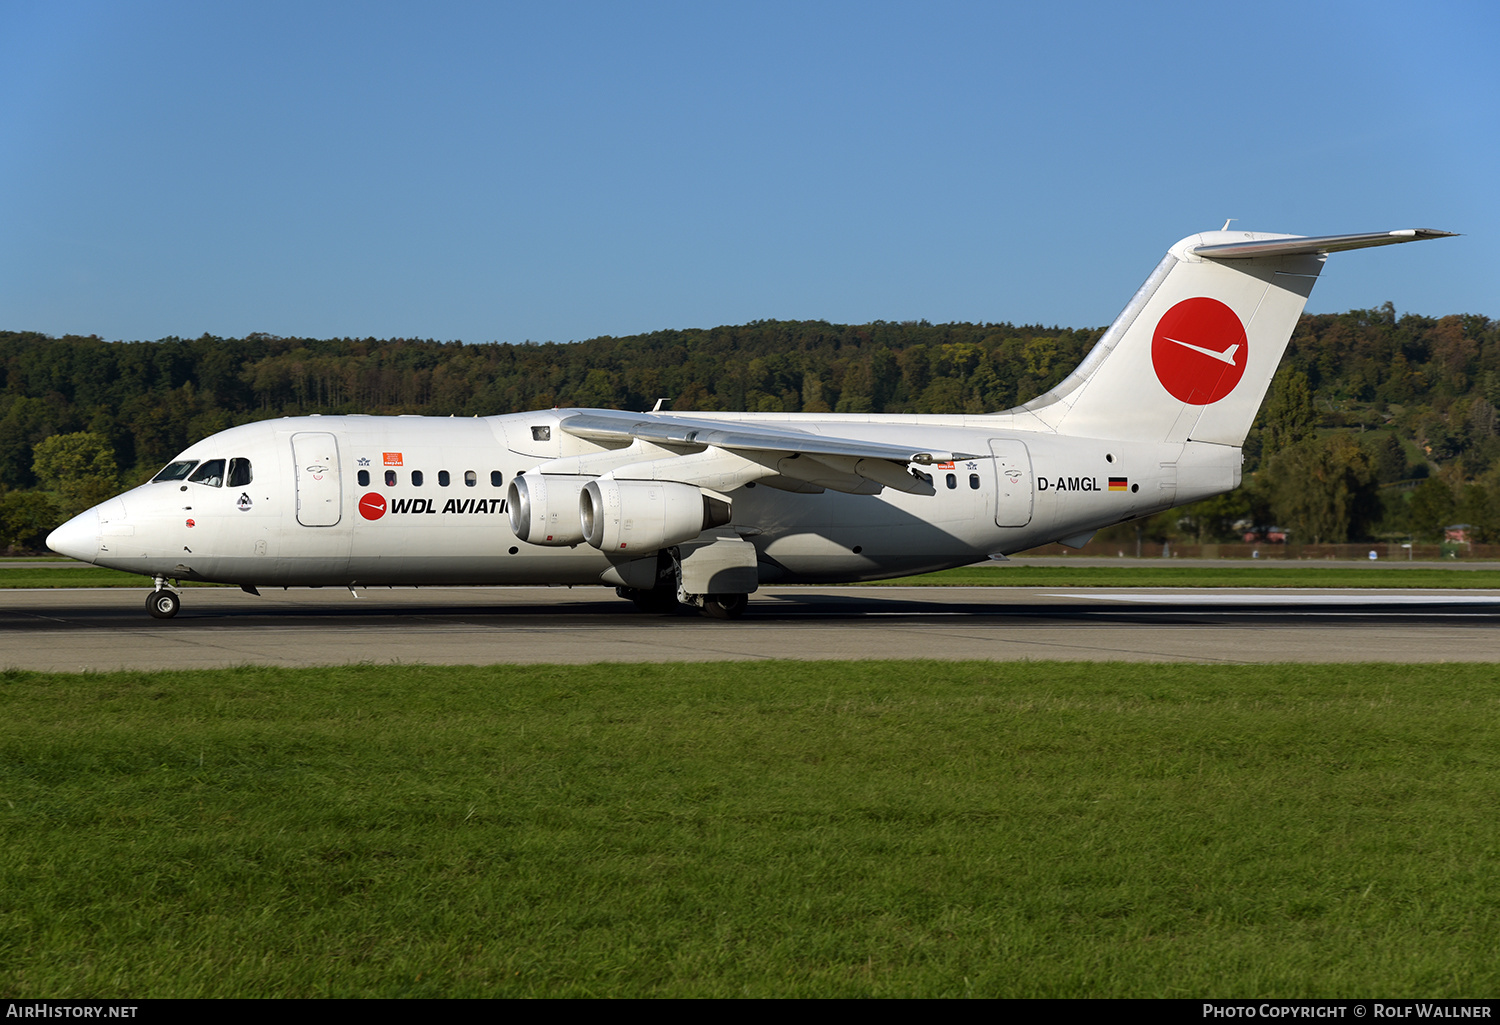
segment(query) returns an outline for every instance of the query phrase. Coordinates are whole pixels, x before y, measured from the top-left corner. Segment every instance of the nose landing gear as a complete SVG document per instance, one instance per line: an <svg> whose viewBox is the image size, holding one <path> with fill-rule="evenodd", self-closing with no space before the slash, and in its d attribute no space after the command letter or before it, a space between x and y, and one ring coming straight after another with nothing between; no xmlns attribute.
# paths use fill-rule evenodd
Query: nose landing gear
<svg viewBox="0 0 1500 1025"><path fill-rule="evenodd" d="M154 581L156 589L147 596L146 607L149 614L155 619L170 619L178 613L181 603L177 594L166 587L166 578L162 576L155 576Z"/></svg>

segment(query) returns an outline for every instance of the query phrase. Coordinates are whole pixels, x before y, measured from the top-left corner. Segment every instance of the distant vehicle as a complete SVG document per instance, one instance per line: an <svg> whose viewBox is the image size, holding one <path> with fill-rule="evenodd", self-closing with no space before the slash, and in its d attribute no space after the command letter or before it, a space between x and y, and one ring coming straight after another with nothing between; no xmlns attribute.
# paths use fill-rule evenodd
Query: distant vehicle
<svg viewBox="0 0 1500 1025"><path fill-rule="evenodd" d="M1247 531L1242 536L1242 540L1247 543L1264 542L1274 544L1285 544L1288 536L1286 529L1278 526L1270 526Z"/></svg>
<svg viewBox="0 0 1500 1025"><path fill-rule="evenodd" d="M987 415L892 415L628 412L598 409L560 409L477 418L314 416L260 422L220 432L187 448L150 482L74 517L49 535L48 547L69 557L154 578L146 608L159 619L176 615L181 600L168 581L218 581L244 587L523 584L607 585L646 610L693 606L714 617L738 617L759 584L863 581L955 567L1056 541L1079 548L1100 528L1229 491L1241 483L1241 446L1328 252L1445 237L1449 231L1412 230L1316 237L1213 230L1176 243L1077 369L1056 388L1015 408Z"/></svg>

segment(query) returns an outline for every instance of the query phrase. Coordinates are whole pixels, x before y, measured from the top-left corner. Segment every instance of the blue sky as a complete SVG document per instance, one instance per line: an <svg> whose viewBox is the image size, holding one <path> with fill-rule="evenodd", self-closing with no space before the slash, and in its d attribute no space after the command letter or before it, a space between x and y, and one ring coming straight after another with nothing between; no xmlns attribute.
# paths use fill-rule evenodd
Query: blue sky
<svg viewBox="0 0 1500 1025"><path fill-rule="evenodd" d="M1460 231L1465 238L1332 256L1308 308L1329 312L1393 301L1401 312L1500 314L1500 61L1500 5L1485 2L1228 4L786 3L112 3L0 2L0 328L123 339L248 334L556 341L769 319L992 321L1090 326L1109 323L1171 242L1234 217L1237 227L1308 234L1425 226Z"/></svg>

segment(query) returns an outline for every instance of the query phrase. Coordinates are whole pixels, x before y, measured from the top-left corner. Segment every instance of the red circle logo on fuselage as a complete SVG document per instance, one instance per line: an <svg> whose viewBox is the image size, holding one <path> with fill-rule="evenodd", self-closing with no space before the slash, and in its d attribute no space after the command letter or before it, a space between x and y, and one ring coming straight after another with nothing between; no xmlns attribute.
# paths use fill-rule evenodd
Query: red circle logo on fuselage
<svg viewBox="0 0 1500 1025"><path fill-rule="evenodd" d="M358 504L358 508L362 517L368 520L376 520L380 518L386 513L387 505L385 497L377 493L370 493L361 497Z"/></svg>
<svg viewBox="0 0 1500 1025"><path fill-rule="evenodd" d="M1230 393L1242 378L1248 359L1247 335L1239 317L1225 303L1206 297L1195 297L1178 302L1161 317L1153 335L1151 355L1156 376L1168 392L1181 401L1195 405L1204 405L1217 401Z"/></svg>

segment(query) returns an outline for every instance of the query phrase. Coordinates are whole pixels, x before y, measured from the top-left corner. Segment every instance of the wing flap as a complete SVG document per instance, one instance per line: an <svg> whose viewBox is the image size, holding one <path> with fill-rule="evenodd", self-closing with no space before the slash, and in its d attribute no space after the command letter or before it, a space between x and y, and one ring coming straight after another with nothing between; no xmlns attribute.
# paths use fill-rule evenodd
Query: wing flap
<svg viewBox="0 0 1500 1025"><path fill-rule="evenodd" d="M980 458L978 454L915 450L909 447L847 438L828 437L794 429L759 423L738 423L656 414L600 410L590 410L564 417L560 429L572 435L603 443L628 438L669 445L690 445L735 450L887 460L903 464L928 465L960 459Z"/></svg>
<svg viewBox="0 0 1500 1025"><path fill-rule="evenodd" d="M725 490L754 479L793 491L816 491L827 488L853 494L878 494L885 486L912 493L931 493L930 478L910 471L910 464L926 465L988 456L913 448L880 442L820 435L798 429L755 422L747 423L653 413L589 410L563 416L560 427L568 434L603 444L640 443L685 453L674 457L621 463L619 453L612 455L608 474L620 478L670 479ZM573 459L585 473L592 458L584 455Z"/></svg>

